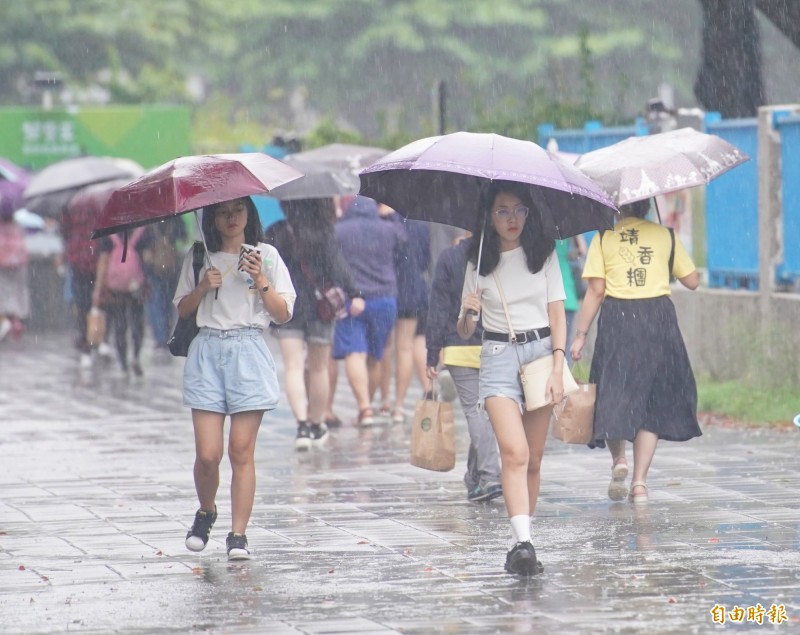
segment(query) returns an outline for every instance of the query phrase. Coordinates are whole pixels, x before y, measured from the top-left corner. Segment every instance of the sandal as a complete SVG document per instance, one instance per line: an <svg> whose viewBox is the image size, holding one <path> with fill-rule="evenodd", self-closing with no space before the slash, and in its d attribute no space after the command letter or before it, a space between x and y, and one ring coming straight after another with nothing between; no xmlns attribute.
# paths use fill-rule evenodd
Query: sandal
<svg viewBox="0 0 800 635"><path fill-rule="evenodd" d="M625 483L625 478L627 477L628 469L626 459L623 457L616 460L612 467L612 478L608 487L608 497L614 501L622 501L630 494Z"/></svg>
<svg viewBox="0 0 800 635"><path fill-rule="evenodd" d="M612 479L616 481L624 481L627 476L628 472L628 468L627 461L625 457L620 457L614 461L611 469L612 473Z"/></svg>
<svg viewBox="0 0 800 635"><path fill-rule="evenodd" d="M365 426L371 426L375 424L375 415L373 410L370 406L359 411L358 418L358 425Z"/></svg>
<svg viewBox="0 0 800 635"><path fill-rule="evenodd" d="M631 485L629 496L630 501L635 504L644 504L648 503L648 487L646 483L642 481L633 481ZM635 494L634 490L638 487L644 488L645 492L639 494Z"/></svg>
<svg viewBox="0 0 800 635"><path fill-rule="evenodd" d="M403 409L399 408L395 408L392 413L391 419L394 424L401 424L405 423L406 419L406 415Z"/></svg>
<svg viewBox="0 0 800 635"><path fill-rule="evenodd" d="M324 421L327 428L338 428L342 426L342 422L337 416L332 414L330 417L326 417Z"/></svg>

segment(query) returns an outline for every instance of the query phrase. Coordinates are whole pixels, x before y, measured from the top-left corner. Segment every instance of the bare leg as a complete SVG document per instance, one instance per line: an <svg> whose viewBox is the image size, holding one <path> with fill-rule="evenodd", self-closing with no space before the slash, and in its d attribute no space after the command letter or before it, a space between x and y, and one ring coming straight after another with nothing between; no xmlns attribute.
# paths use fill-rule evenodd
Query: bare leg
<svg viewBox="0 0 800 635"><path fill-rule="evenodd" d="M618 461L625 460L626 456L625 447L626 449L626 441L623 439L619 440L609 440L606 442L612 457L612 465L617 463Z"/></svg>
<svg viewBox="0 0 800 635"><path fill-rule="evenodd" d="M386 341L383 354L383 358L380 363L380 368L381 372L379 389L380 389L382 408L389 408L391 387L390 386L392 377L395 371L393 367L394 356L396 345L397 333L397 329L393 329Z"/></svg>
<svg viewBox="0 0 800 635"><path fill-rule="evenodd" d="M529 459L527 469L527 488L529 500L530 516L534 515L540 489L541 475L540 471L547 435L552 407L548 406L524 414L522 418L529 451Z"/></svg>
<svg viewBox="0 0 800 635"><path fill-rule="evenodd" d="M368 355L367 360L368 384L368 389L369 403L371 403L374 397L376 391L382 381L383 371L382 360L378 360Z"/></svg>
<svg viewBox="0 0 800 635"><path fill-rule="evenodd" d="M256 484L254 454L258 430L263 416L263 411L249 411L235 414L231 416L231 426L229 440L228 454L232 469L231 492L231 498L232 532L244 534L252 511Z"/></svg>
<svg viewBox="0 0 800 635"><path fill-rule="evenodd" d="M417 322L416 318L402 318L397 320L395 327L395 342L397 361L395 382L395 409L403 411L405 399L412 378L413 366L413 352L414 338Z"/></svg>
<svg viewBox="0 0 800 635"><path fill-rule="evenodd" d="M634 455L634 462L632 482L646 482L649 469L657 446L658 438L658 434L641 429L637 433L633 443ZM636 487L632 487L632 494L645 494L647 490L641 486Z"/></svg>
<svg viewBox="0 0 800 635"><path fill-rule="evenodd" d="M315 423L324 421L326 405L329 401L329 389L328 362L331 345L310 343L308 347L308 374L309 380L308 403L308 420Z"/></svg>
<svg viewBox="0 0 800 635"><path fill-rule="evenodd" d="M351 353L345 357L345 369L350 386L357 403L358 410L361 411L370 407L371 402L370 397L370 391L369 376L367 370L367 353Z"/></svg>
<svg viewBox="0 0 800 635"><path fill-rule="evenodd" d="M215 499L219 484L219 467L223 454L223 428L225 416L220 413L192 409L192 417L195 437L196 455L194 466L194 479L200 507L204 511L213 512L215 508Z"/></svg>
<svg viewBox="0 0 800 635"><path fill-rule="evenodd" d="M421 386L422 386L423 392L427 392L430 388L430 383L426 375L427 357L426 340L424 335L418 335L414 337L413 350L414 368Z"/></svg>
<svg viewBox="0 0 800 635"><path fill-rule="evenodd" d="M325 416L326 419L333 419L335 416L333 412L333 404L338 383L338 360L329 357L328 362L328 367L329 389L326 407Z"/></svg>
<svg viewBox="0 0 800 635"><path fill-rule="evenodd" d="M628 488L625 482L628 473L627 462L625 454L626 441L622 439L620 440L607 440L607 445L612 457L612 474L608 489L608 495L611 500L618 501L624 500L628 493Z"/></svg>
<svg viewBox="0 0 800 635"><path fill-rule="evenodd" d="M528 491L528 467L530 455L529 445L518 404L513 400L500 396L486 399L485 406L497 438L501 459L501 478L504 498L509 518L520 515L531 515L531 503Z"/></svg>
<svg viewBox="0 0 800 635"><path fill-rule="evenodd" d="M292 412L297 421L306 421L308 417L308 396L304 376L305 368L305 345L303 340L298 338L280 338L279 343L284 364L285 382L285 389Z"/></svg>

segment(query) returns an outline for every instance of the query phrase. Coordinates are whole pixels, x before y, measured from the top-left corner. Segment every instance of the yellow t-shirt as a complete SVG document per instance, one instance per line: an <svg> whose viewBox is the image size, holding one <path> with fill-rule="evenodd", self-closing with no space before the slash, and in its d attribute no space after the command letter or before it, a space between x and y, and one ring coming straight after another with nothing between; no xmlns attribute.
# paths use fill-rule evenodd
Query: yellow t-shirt
<svg viewBox="0 0 800 635"><path fill-rule="evenodd" d="M587 254L582 278L605 278L605 295L621 299L640 299L670 295L668 264L672 245L669 230L662 226L642 219L629 217L618 223L613 231L607 231L601 236L600 232L594 236ZM677 278L681 278L695 271L695 266L676 234L674 259L672 273Z"/></svg>

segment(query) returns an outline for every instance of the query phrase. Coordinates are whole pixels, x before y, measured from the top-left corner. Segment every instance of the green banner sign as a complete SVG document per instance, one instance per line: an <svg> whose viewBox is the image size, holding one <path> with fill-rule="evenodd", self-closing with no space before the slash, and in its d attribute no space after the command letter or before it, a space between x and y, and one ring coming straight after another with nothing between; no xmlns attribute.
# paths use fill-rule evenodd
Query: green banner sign
<svg viewBox="0 0 800 635"><path fill-rule="evenodd" d="M82 155L109 156L133 159L146 168L154 167L179 156L191 154L190 130L191 126L191 113L189 107L177 106L107 106L44 110L40 108L0 108L0 155L21 166L37 169L66 158Z"/></svg>

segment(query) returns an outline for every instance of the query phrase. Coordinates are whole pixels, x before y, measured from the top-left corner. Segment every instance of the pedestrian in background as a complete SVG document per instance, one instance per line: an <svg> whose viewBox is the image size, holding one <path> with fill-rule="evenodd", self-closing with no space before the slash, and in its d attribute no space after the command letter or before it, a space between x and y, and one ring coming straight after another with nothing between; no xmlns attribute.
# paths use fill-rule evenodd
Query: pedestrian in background
<svg viewBox="0 0 800 635"><path fill-rule="evenodd" d="M266 238L282 254L294 285L297 296L291 321L271 326L270 331L279 341L285 374L285 387L290 406L297 422L296 450L307 450L324 442L328 434L325 416L330 391L328 366L335 321L322 319L317 308L318 294L330 286L340 287L350 299L349 314L355 318L364 311L364 302L335 240L333 220L335 213L332 199L318 198L280 202L286 219L271 226Z"/></svg>
<svg viewBox="0 0 800 635"><path fill-rule="evenodd" d="M514 545L507 554L505 568L510 574L531 575L542 571L531 540L531 522L538 498L541 477L540 472L552 405L524 412L525 399L518 372L522 365L547 355L553 355L553 369L544 391L553 405L563 398L563 371L566 335L563 280L554 249L554 241L545 235L540 213L536 209L526 188L515 183L495 181L487 191L475 235L485 234L482 261L478 263L479 240L472 241L462 294L463 298L457 329L463 340L472 337L478 326L473 314L480 315L484 327L478 398L487 411L500 447L502 487L510 522ZM511 339L510 326L516 334L516 340ZM504 302L510 316L510 325Z"/></svg>
<svg viewBox="0 0 800 635"><path fill-rule="evenodd" d="M432 282L426 333L427 355L427 375L432 380L437 379L440 362L446 366L455 384L467 423L470 442L464 479L467 490L467 499L473 502L492 500L502 495L501 476L497 441L486 411L478 405L482 329L479 323L472 336L465 343L455 330L460 308L464 276L471 239L465 238L442 252L436 264Z"/></svg>
<svg viewBox="0 0 800 635"><path fill-rule="evenodd" d="M126 258L122 260L126 247L122 239L117 233L100 239L96 278L92 292L92 308L104 308L107 313L114 335L114 340L120 369L126 376L130 368L137 377L144 375L140 357L144 337L145 323L145 303L147 295L147 286L142 260L142 239L146 228L140 227L133 230L128 240ZM129 326L132 340L132 354L129 365L128 352L128 338Z"/></svg>
<svg viewBox="0 0 800 635"><path fill-rule="evenodd" d="M428 284L425 277L430 265L430 232L427 222L404 219L391 208L381 206L382 217L388 222L398 223L404 227L408 239L399 244L395 254L395 269L397 281L397 318L391 339L384 353L381 390L383 403L380 413L381 417L390 418L393 423L402 423L406 421L405 399L414 374L419 380L423 395L428 389L426 370L426 354L425 335L429 296ZM394 379L394 401L390 402L389 395L392 376Z"/></svg>
<svg viewBox="0 0 800 635"><path fill-rule="evenodd" d="M28 282L28 268L29 256L25 243L24 231L14 220L14 205L10 198L0 196L0 342L13 331L20 335L23 328L23 320L27 319L30 309L30 302Z"/></svg>
<svg viewBox="0 0 800 635"><path fill-rule="evenodd" d="M190 345L185 365L183 382L184 404L191 408L196 450L194 477L200 508L186 537L186 547L193 551L203 551L217 517L215 500L219 483L219 466L224 453L224 422L227 415L231 420L228 441L228 454L232 470L231 493L231 529L225 541L229 560L249 559L250 554L246 532L254 501L256 483L254 457L257 435L264 412L276 408L279 398L279 386L274 363L261 331L272 322L284 323L291 318L296 295L287 269L275 247L259 241L261 228L256 208L249 196L204 208L202 227L212 268L206 263L201 270L199 283L195 286L191 250L184 260L174 299L180 316L186 318L195 313L199 332ZM261 253L252 251L240 261L241 244L257 246Z"/></svg>
<svg viewBox="0 0 800 635"><path fill-rule="evenodd" d="M64 259L69 271L66 277L73 303L76 329L75 344L80 356L79 364L82 369L92 368L92 347L87 338L87 317L92 306L93 291L99 254L99 241L91 239L95 221L102 211L96 199L76 196L62 212L61 219L61 232L64 243Z"/></svg>
<svg viewBox="0 0 800 635"><path fill-rule="evenodd" d="M574 318L580 306L578 294L578 286L574 276L570 261L570 256L575 239L555 240L555 249L563 279L564 284L565 298L564 304L566 319L566 346L568 351L572 340ZM571 358L567 358L567 363L571 365Z"/></svg>
<svg viewBox="0 0 800 635"><path fill-rule="evenodd" d="M396 319L397 311L397 284L394 263L394 254L398 246L407 240L403 226L381 220L376 201L359 195L350 204L344 216L336 226L335 232L338 245L352 273L355 285L360 291L365 303L364 312L356 316L351 315L336 323L332 356L335 360L344 359L347 377L357 403L359 425L367 426L375 424L375 413L372 406L372 399L381 381L381 362L386 344Z"/></svg>
<svg viewBox="0 0 800 635"><path fill-rule="evenodd" d="M155 344L155 353L162 360L170 360L171 356L166 347L171 335L175 310L172 301L180 271L182 258L177 247L186 240L187 234L185 225L182 218L176 216L148 226L141 242L142 246L141 251L148 291L146 304L148 321Z"/></svg>
<svg viewBox="0 0 800 635"><path fill-rule="evenodd" d="M589 379L597 385L593 447L608 447L612 457L612 476L607 493L612 500L623 500L627 494L633 503L648 503L647 475L659 440L684 441L701 435L696 416L697 402L696 384L670 296L670 281L672 274L687 288L696 290L699 280L694 264L674 231L644 219L650 208L649 199L620 207L622 218L613 231L599 232L591 242L583 275L590 282L577 321L576 336L571 348L572 359L581 359L586 336L601 305L596 342ZM625 448L625 441L633 443L634 466L630 490L624 485L628 472Z"/></svg>

